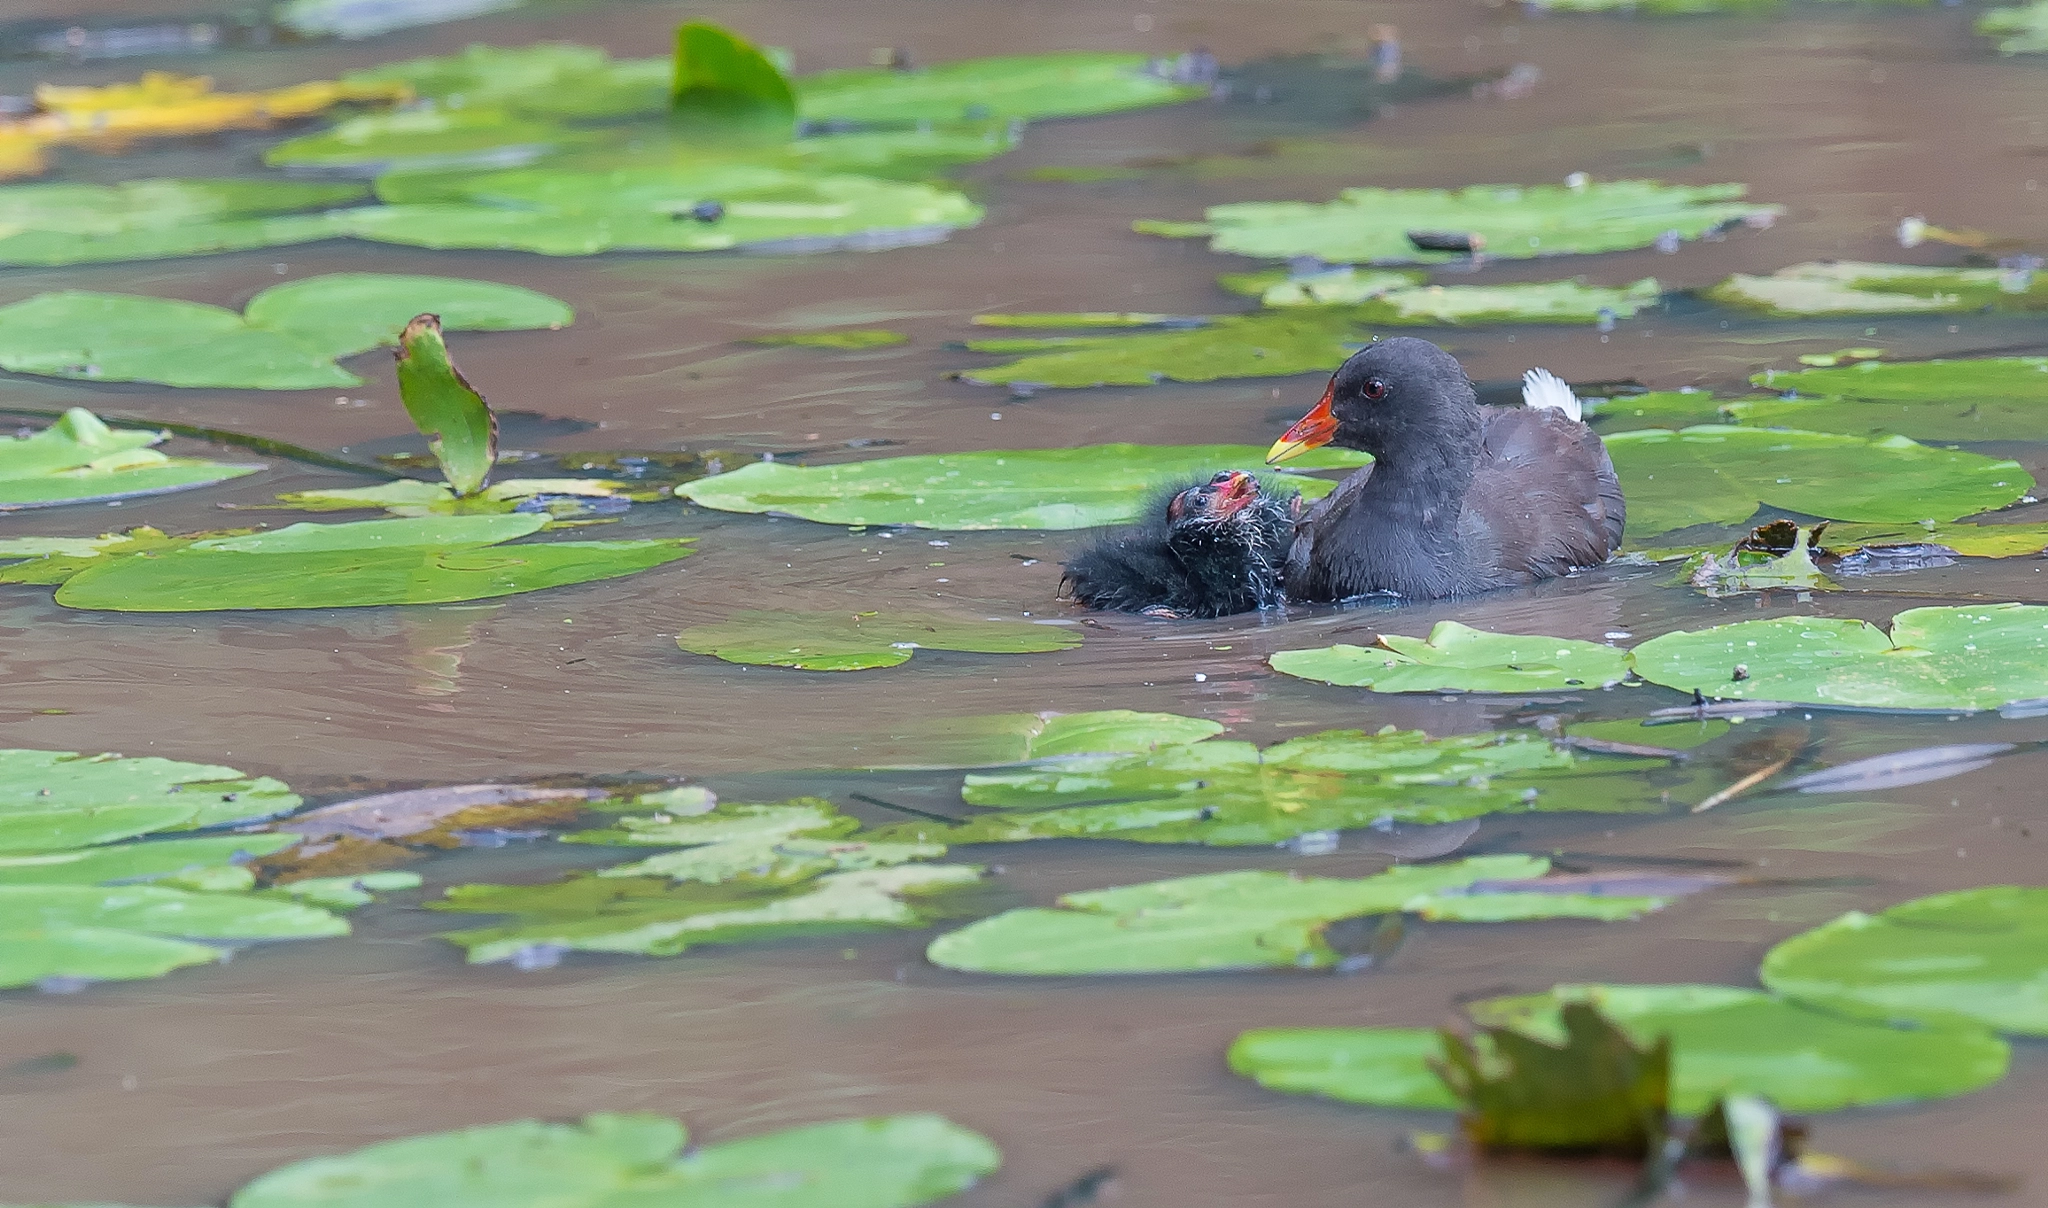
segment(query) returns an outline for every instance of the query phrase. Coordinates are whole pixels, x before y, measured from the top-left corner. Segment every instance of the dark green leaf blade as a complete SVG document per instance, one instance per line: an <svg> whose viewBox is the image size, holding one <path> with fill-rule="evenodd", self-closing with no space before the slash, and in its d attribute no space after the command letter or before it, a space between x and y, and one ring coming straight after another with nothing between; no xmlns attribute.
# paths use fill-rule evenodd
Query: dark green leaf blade
<svg viewBox="0 0 2048 1208"><path fill-rule="evenodd" d="M440 463L446 480L459 496L476 495L487 483L497 455L497 420L489 405L454 365L445 347L440 316L422 313L411 320L400 335L396 356L398 385L403 405Z"/></svg>

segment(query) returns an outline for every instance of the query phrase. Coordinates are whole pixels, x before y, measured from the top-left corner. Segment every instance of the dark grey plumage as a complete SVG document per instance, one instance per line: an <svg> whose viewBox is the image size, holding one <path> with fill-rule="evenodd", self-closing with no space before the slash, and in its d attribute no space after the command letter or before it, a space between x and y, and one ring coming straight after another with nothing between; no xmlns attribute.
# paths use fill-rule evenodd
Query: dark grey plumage
<svg viewBox="0 0 2048 1208"><path fill-rule="evenodd" d="M1218 617L1282 604L1281 569L1295 530L1299 495L1289 490L1264 488L1248 474L1226 470L1206 480L1162 492L1145 510L1144 519L1094 544L1066 562L1063 588L1077 601L1091 608L1179 617Z"/></svg>

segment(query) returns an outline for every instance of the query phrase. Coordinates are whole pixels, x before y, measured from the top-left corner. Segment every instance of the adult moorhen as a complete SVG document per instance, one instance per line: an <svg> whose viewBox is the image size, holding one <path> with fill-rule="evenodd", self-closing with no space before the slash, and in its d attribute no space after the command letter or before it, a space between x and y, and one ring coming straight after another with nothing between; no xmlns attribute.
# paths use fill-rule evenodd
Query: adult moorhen
<svg viewBox="0 0 2048 1208"><path fill-rule="evenodd" d="M1579 402L1564 383L1540 368L1525 376L1524 408L1481 406L1458 360L1427 340L1405 337L1374 343L1351 356L1337 371L1319 403L1274 444L1267 460L1270 465L1326 443L1370 452L1376 462L1352 474L1299 520L1282 575L1286 597L1297 602L1335 601L1374 592L1421 600L1458 596L1526 583L1601 564L1618 548L1625 524L1625 503L1610 459L1598 435L1581 423Z"/></svg>
<svg viewBox="0 0 2048 1208"><path fill-rule="evenodd" d="M1145 509L1143 520L1088 548L1066 563L1062 585L1075 600L1090 608L1134 612L1163 617L1216 617L1275 606L1282 602L1280 576L1300 512L1298 495L1290 491L1264 491L1250 474L1227 469L1204 481L1166 492Z"/></svg>

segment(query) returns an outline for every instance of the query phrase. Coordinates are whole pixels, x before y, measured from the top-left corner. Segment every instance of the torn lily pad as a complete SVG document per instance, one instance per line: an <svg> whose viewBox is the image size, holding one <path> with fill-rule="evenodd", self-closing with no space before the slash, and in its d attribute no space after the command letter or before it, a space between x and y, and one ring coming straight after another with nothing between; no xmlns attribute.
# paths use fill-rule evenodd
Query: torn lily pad
<svg viewBox="0 0 2048 1208"><path fill-rule="evenodd" d="M1977 711L2041 696L2041 685L2048 680L2048 607L2003 603L1989 606L1915 608L1895 615L1889 631L1858 620L1812 617L1780 617L1670 633L1641 644L1630 653L1636 673L1645 680L1712 698L1787 701L1835 707Z"/></svg>
<svg viewBox="0 0 2048 1208"><path fill-rule="evenodd" d="M1693 1116L1727 1093L1761 1094L1790 1111L1827 1111L1856 1106L1949 1097L1982 1088L2003 1078L2011 1055L2007 1044L1977 1029L1905 1029L1869 1023L1751 990L1705 985L1558 986L1552 993L1487 1000L1468 1007L1473 1019L1554 1038L1560 1002L1588 1002L1643 1043L1668 1034L1672 1042L1671 1110ZM1271 1028L1243 1033L1230 1049L1231 1069L1276 1091L1316 1094L1355 1103L1394 1108L1450 1110L1458 1100L1431 1071L1430 1061L1440 1058L1441 1033L1421 1028Z"/></svg>
<svg viewBox="0 0 2048 1208"><path fill-rule="evenodd" d="M1270 666L1285 674L1348 687L1365 687L1377 692L1545 692L1604 687L1624 681L1629 673L1626 651L1597 643L1535 636L1486 633L1453 621L1438 622L1425 640L1383 633L1374 648L1340 644L1324 648L1280 651L1269 657Z"/></svg>
<svg viewBox="0 0 2048 1208"><path fill-rule="evenodd" d="M683 499L722 511L776 513L833 525L902 525L941 530L1031 529L1064 530L1130 522L1159 488L1187 476L1206 478L1219 468L1262 466L1266 450L1251 445L1157 446L1114 444L1061 449L999 450L886 458L827 466L800 466L763 461L680 485L674 492ZM1289 463L1302 469L1347 468L1370 463L1368 454L1324 448ZM1328 493L1334 482L1291 474L1283 480L1312 500Z"/></svg>
<svg viewBox="0 0 2048 1208"><path fill-rule="evenodd" d="M363 199L368 190L362 184L268 180L148 179L113 185L73 183L0 186L0 264L49 266L154 259L297 244L343 234L342 212L329 209Z"/></svg>
<svg viewBox="0 0 2048 1208"><path fill-rule="evenodd" d="M726 943L874 928L917 928L931 922L929 896L973 884L981 875L979 867L941 864L908 864L895 867L825 874L786 891L743 884L705 885L652 877L618 878L582 876L542 886L472 885L455 887L432 909L515 916L508 923L441 935L466 951L471 964L505 960L549 963L567 950L673 956L699 943Z"/></svg>
<svg viewBox="0 0 2048 1208"><path fill-rule="evenodd" d="M0 569L0 582L58 583L56 603L71 608L148 612L347 607L393 604L445 603L501 596L634 574L689 556L692 538L502 545L539 529L546 519L538 515L410 517L330 525L303 523L268 532L167 541L142 552L126 553L119 544L93 557L46 555Z"/></svg>
<svg viewBox="0 0 2048 1208"><path fill-rule="evenodd" d="M143 381L183 387L302 389L358 386L363 380L337 365L335 360L398 341L399 331L414 314L438 311L451 328L510 330L559 327L571 321L572 311L556 299L519 287L470 280L377 274L336 274L289 283L258 293L243 315L218 307L170 299L79 291L46 293L0 308L0 367L16 372L91 381Z"/></svg>
<svg viewBox="0 0 2048 1208"><path fill-rule="evenodd" d="M1457 912L1464 892L1480 881L1521 882L1539 878L1549 869L1546 859L1497 855L1444 864L1400 867L1359 879L1307 877L1274 871L1238 871L1063 895L1056 909L1014 909L941 936L928 947L927 958L943 967L976 972L1042 975L1185 972L1261 968L1329 968L1345 958L1326 941L1325 928L1337 920L1398 913L1433 914L1441 896ZM1650 897L1587 899L1566 895L1512 894L1520 918L1629 918L1663 907L1665 899Z"/></svg>
<svg viewBox="0 0 2048 1208"><path fill-rule="evenodd" d="M2048 359L2036 356L1906 362L1863 361L1852 365L1763 372L1752 379L1758 385L1800 397L1747 399L1726 403L1728 412L1743 424L1844 432L1894 433L1921 441L1989 441L2038 439L2048 412Z"/></svg>
<svg viewBox="0 0 2048 1208"><path fill-rule="evenodd" d="M1783 208L1740 201L1747 189L1743 185L1673 186L1654 181L1634 180L1568 185L1476 185L1461 190L1352 188L1330 203L1286 202L1236 203L1209 207L1205 223L1176 232L1141 226L1152 234L1208 235L1212 251L1278 259L1311 256L1336 264L1399 264L1454 260L1471 253L1428 250L1410 238L1411 233L1454 232L1476 240L1488 259L1508 259L1647 248L1665 238L1692 239L1744 222L1766 224Z"/></svg>
<svg viewBox="0 0 2048 1208"><path fill-rule="evenodd" d="M2048 279L2029 270L1993 268L1959 269L1847 261L1825 261L1792 265L1764 276L1735 274L1702 292L1708 300L1781 318L1999 311L2037 311L2048 307Z"/></svg>
<svg viewBox="0 0 2048 1208"><path fill-rule="evenodd" d="M1773 991L1827 1009L1942 1028L1978 1026L2029 1036L2048 1035L2048 887L2000 885L1935 895L1897 905L1873 915L1855 911L1778 944L1765 955L1760 978Z"/></svg>
<svg viewBox="0 0 2048 1208"><path fill-rule="evenodd" d="M132 758L29 749L0 750L0 853L56 852L118 841L154 832L188 830L267 818L297 809L302 800L283 783L268 777L250 777L234 768L147 757Z"/></svg>
<svg viewBox="0 0 2048 1208"><path fill-rule="evenodd" d="M1609 433L1604 438L1628 502L1628 541L1641 546L1654 535L1697 524L1738 525L1764 506L1835 520L1878 522L1947 521L2009 505L2033 489L2033 479L2017 462L1922 445L1898 435L1880 438L1705 424L1676 431L1655 428Z"/></svg>
<svg viewBox="0 0 2048 1208"><path fill-rule="evenodd" d="M971 351L1021 356L1004 364L962 372L963 380L984 384L1007 384L1057 388L1078 388L1108 385L1153 385L1162 381L1201 382L1233 378L1283 376L1335 369L1366 340L1350 311L1279 311L1242 316L1219 316L1200 328L1171 328L1122 334L1028 339L1006 338L968 341Z"/></svg>
<svg viewBox="0 0 2048 1208"><path fill-rule="evenodd" d="M166 439L161 432L110 429L88 410L73 407L46 429L12 439L0 438L0 512L73 503L99 502L167 493L211 485L257 472L265 466L170 457L149 447Z"/></svg>
<svg viewBox="0 0 2048 1208"><path fill-rule="evenodd" d="M1007 654L1051 652L1079 647L1082 635L1070 629L1024 622L960 619L933 614L900 611L859 613L742 611L719 623L686 628L676 638L682 649L735 663L827 671L853 671L902 665L919 649Z"/></svg>
<svg viewBox="0 0 2048 1208"><path fill-rule="evenodd" d="M193 940L230 941L318 937L348 934L348 923L322 909L234 893L192 892L150 885L0 884L0 987L23 986L56 979L70 981L129 980L159 976L179 967L219 960L223 950Z"/></svg>
<svg viewBox="0 0 2048 1208"><path fill-rule="evenodd" d="M232 1196L234 1208L386 1208L405 1203L433 1203L439 1208L596 1208L625 1199L679 1206L735 1203L742 1199L783 1208L916 1208L962 1191L1000 1165L999 1151L985 1138L936 1115L914 1114L848 1119L790 1128L685 1150L686 1130L671 1118L648 1114L592 1114L573 1124L523 1120L382 1142L342 1155L303 1160L258 1177Z"/></svg>
<svg viewBox="0 0 2048 1208"><path fill-rule="evenodd" d="M686 815L625 816L609 828L563 835L564 842L675 847L686 849L604 869L596 875L607 877L665 876L672 880L717 884L734 881L786 886L828 873L882 868L945 855L944 845L871 843L847 838L860 825L821 798L800 798L777 804L721 803L708 812Z"/></svg>

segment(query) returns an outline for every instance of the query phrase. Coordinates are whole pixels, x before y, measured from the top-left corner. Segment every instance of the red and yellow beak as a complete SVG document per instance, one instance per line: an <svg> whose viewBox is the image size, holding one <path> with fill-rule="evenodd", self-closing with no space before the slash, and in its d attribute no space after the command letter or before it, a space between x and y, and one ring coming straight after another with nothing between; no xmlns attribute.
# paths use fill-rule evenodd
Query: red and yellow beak
<svg viewBox="0 0 2048 1208"><path fill-rule="evenodd" d="M1269 451L1266 464L1278 464L1308 450L1327 444L1335 435L1338 425L1332 409L1334 378L1316 406L1276 441Z"/></svg>
<svg viewBox="0 0 2048 1208"><path fill-rule="evenodd" d="M1212 514L1219 518L1229 518L1259 498L1259 489L1256 480L1249 474L1239 471L1229 471L1227 479L1216 489L1211 508Z"/></svg>

